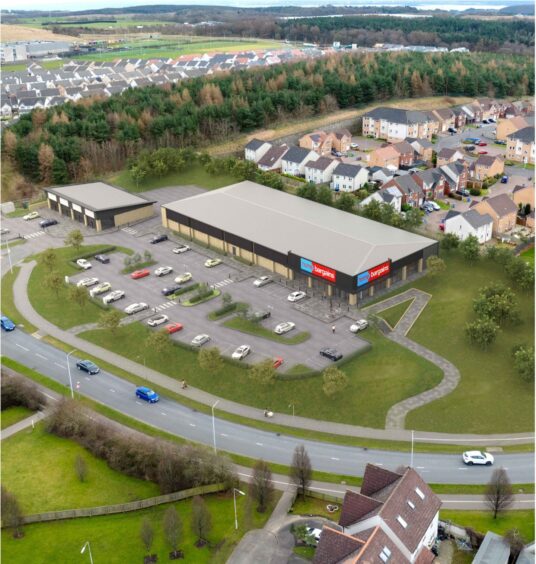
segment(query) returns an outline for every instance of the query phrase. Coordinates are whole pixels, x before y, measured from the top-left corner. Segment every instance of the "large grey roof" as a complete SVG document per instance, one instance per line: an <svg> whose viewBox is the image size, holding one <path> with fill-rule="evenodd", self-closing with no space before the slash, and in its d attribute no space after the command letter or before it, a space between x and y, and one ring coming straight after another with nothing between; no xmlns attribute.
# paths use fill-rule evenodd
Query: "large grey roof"
<svg viewBox="0 0 536 564"><path fill-rule="evenodd" d="M495 533L488 531L478 551L473 560L473 564L505 564L508 562L510 554L510 547L506 539Z"/></svg>
<svg viewBox="0 0 536 564"><path fill-rule="evenodd" d="M102 211L117 208L154 203L154 201L143 198L106 183L102 182L93 182L89 183L59 187L46 188L46 190L93 211Z"/></svg>
<svg viewBox="0 0 536 564"><path fill-rule="evenodd" d="M382 119L394 123L408 124L417 123L424 123L430 121L430 118L423 112L415 110L409 110L385 107L378 107L365 114L364 117L369 117L375 119Z"/></svg>
<svg viewBox="0 0 536 564"><path fill-rule="evenodd" d="M309 155L311 151L305 148L295 146L291 146L282 159L285 161L295 163L302 163Z"/></svg>
<svg viewBox="0 0 536 564"><path fill-rule="evenodd" d="M470 209L462 214L462 216L472 227L476 229L485 225L493 223L492 217L488 213L482 214L478 213L475 209Z"/></svg>
<svg viewBox="0 0 536 564"><path fill-rule="evenodd" d="M389 259L395 261L437 243L433 240L345 212L249 181L244 181L223 188L167 204L163 207L277 251L286 255L289 251L351 275L360 273Z"/></svg>
<svg viewBox="0 0 536 564"><path fill-rule="evenodd" d="M344 176L345 177L355 178L358 174L362 168L362 167L358 165L354 165L346 163L340 163L334 170L334 175Z"/></svg>
<svg viewBox="0 0 536 564"><path fill-rule="evenodd" d="M507 136L509 139L513 139L520 140L525 143L534 142L535 138L535 127L525 127Z"/></svg>
<svg viewBox="0 0 536 564"><path fill-rule="evenodd" d="M266 141L257 139L258 138L253 138L245 147L245 149L250 149L255 151L260 148L260 147L266 143Z"/></svg>

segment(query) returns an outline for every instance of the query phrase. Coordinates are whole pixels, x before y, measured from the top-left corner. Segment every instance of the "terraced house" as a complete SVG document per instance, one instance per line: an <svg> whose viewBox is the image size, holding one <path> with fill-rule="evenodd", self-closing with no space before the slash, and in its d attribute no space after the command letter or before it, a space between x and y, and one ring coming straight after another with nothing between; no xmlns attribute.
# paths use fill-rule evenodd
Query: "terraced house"
<svg viewBox="0 0 536 564"><path fill-rule="evenodd" d="M390 142L402 141L408 137L417 138L422 138L431 140L432 134L438 130L439 126L438 118L430 112L418 111L384 107L379 107L365 114L362 121L363 135L381 139L385 139Z"/></svg>
<svg viewBox="0 0 536 564"><path fill-rule="evenodd" d="M535 127L526 127L507 136L507 141L506 158L513 161L521 162L525 164L535 164Z"/></svg>

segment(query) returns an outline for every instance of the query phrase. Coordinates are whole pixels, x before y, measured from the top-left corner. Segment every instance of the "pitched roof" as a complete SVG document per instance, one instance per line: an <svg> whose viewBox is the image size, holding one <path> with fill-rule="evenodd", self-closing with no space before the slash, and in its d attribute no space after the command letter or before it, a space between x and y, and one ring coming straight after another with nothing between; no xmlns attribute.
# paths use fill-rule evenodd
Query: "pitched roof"
<svg viewBox="0 0 536 564"><path fill-rule="evenodd" d="M375 493L391 484L402 477L402 475L380 467L372 464L367 464L364 475L362 485L360 491L363 495L369 496Z"/></svg>
<svg viewBox="0 0 536 564"><path fill-rule="evenodd" d="M357 176L363 167L356 165L349 164L345 163L341 163L334 169L334 175L336 175L354 178Z"/></svg>
<svg viewBox="0 0 536 564"><path fill-rule="evenodd" d="M336 159L332 159L328 157L321 157L316 160L311 160L306 163L305 167L311 169L321 170L325 170L334 163L338 162Z"/></svg>
<svg viewBox="0 0 536 564"><path fill-rule="evenodd" d="M414 150L410 143L406 141L402 141L397 143L393 144L393 147L399 154L412 153L414 152Z"/></svg>
<svg viewBox="0 0 536 564"><path fill-rule="evenodd" d="M498 217L502 217L508 215L512 213L517 213L518 208L514 202L510 198L507 194L501 194L482 201L486 201Z"/></svg>
<svg viewBox="0 0 536 564"><path fill-rule="evenodd" d="M417 193L421 194L422 190L420 186L416 183L414 178L410 174L397 177L394 180L401 191L408 195L410 194Z"/></svg>
<svg viewBox="0 0 536 564"><path fill-rule="evenodd" d="M474 163L476 167L477 166L481 165L482 166L488 167L492 166L495 162L497 160L501 160L500 157L491 155L479 155L478 160Z"/></svg>
<svg viewBox="0 0 536 564"><path fill-rule="evenodd" d="M478 213L475 209L470 209L463 213L462 212L462 216L475 230L482 226L492 224L493 220L491 216L486 213L482 214Z"/></svg>
<svg viewBox="0 0 536 564"><path fill-rule="evenodd" d="M311 151L305 148L293 146L284 154L283 160L294 163L302 163L309 155Z"/></svg>
<svg viewBox="0 0 536 564"><path fill-rule="evenodd" d="M478 551L473 560L473 564L505 564L508 562L510 554L510 547L506 540L501 536L495 533L488 531Z"/></svg>
<svg viewBox="0 0 536 564"><path fill-rule="evenodd" d="M258 163L259 166L267 166L271 167L286 153L288 149L288 145L282 144L284 145L279 145L273 146L265 153Z"/></svg>
<svg viewBox="0 0 536 564"><path fill-rule="evenodd" d="M394 158L399 158L400 152L392 145L385 145L387 146L380 147L374 150L373 152L376 158L380 158L384 160Z"/></svg>
<svg viewBox="0 0 536 564"><path fill-rule="evenodd" d="M460 212L450 209L447 213L444 219L445 222L454 217L461 215L461 212Z"/></svg>
<svg viewBox="0 0 536 564"><path fill-rule="evenodd" d="M440 150L437 155L439 159L440 158L449 159L453 157L457 152L462 152L458 149L453 148L455 149L445 147Z"/></svg>
<svg viewBox="0 0 536 564"><path fill-rule="evenodd" d="M266 143L266 141L261 140L254 138L245 146L245 149L249 149L255 151L260 148L260 147Z"/></svg>
<svg viewBox="0 0 536 564"><path fill-rule="evenodd" d="M519 130L507 136L508 139L513 139L522 141L524 143L533 143L535 139L535 127L526 127Z"/></svg>
<svg viewBox="0 0 536 564"><path fill-rule="evenodd" d="M375 119L380 119L395 123L409 124L414 123L421 123L429 121L428 117L424 112L394 108L384 107L378 107L367 113L362 117L367 117Z"/></svg>
<svg viewBox="0 0 536 564"><path fill-rule="evenodd" d="M351 139L351 134L349 130L345 129L341 129L343 130L337 130L332 132L332 133L337 139L341 139L345 136L350 137Z"/></svg>
<svg viewBox="0 0 536 564"><path fill-rule="evenodd" d="M527 190L533 191L534 189L533 187L524 185L516 185L514 188L512 193L515 193Z"/></svg>
<svg viewBox="0 0 536 564"><path fill-rule="evenodd" d="M313 561L316 564L335 564L348 557L360 549L365 545L364 541L357 538L335 530L328 526L324 526L321 535Z"/></svg>
<svg viewBox="0 0 536 564"><path fill-rule="evenodd" d="M340 517L339 524L344 527L348 526L360 520L367 515L379 508L382 504L381 502L372 498L357 492L347 491L344 498Z"/></svg>

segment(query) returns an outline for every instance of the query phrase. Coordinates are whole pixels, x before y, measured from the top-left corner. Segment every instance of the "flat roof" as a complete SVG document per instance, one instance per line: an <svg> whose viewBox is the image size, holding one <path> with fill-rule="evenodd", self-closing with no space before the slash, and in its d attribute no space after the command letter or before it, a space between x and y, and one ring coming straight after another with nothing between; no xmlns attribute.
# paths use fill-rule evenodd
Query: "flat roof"
<svg viewBox="0 0 536 564"><path fill-rule="evenodd" d="M163 207L223 230L284 254L290 252L353 276L380 264L388 259L395 261L435 244L434 240L386 225L249 181L245 181L219 189L166 204Z"/></svg>
<svg viewBox="0 0 536 564"><path fill-rule="evenodd" d="M46 191L50 192L82 206L96 212L119 208L155 203L155 201L128 192L112 185L102 182L93 182L89 183L57 187L44 188Z"/></svg>

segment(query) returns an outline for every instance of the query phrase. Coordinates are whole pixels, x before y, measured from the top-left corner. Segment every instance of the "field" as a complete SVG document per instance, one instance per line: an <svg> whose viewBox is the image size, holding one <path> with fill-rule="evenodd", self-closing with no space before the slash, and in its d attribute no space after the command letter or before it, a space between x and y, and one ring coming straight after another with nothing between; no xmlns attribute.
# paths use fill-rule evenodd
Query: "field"
<svg viewBox="0 0 536 564"><path fill-rule="evenodd" d="M3 42L8 42L29 40L72 41L76 38L66 35L55 34L51 31L46 29L39 25L31 26L30 24L24 23L23 25L7 24L0 24L0 32Z"/></svg>
<svg viewBox="0 0 536 564"><path fill-rule="evenodd" d="M33 411L23 406L14 406L7 409L1 411L0 419L1 423L0 427L2 430L32 415Z"/></svg>

